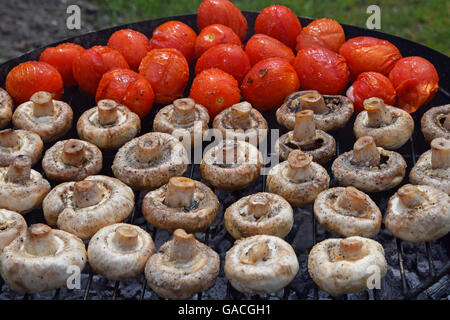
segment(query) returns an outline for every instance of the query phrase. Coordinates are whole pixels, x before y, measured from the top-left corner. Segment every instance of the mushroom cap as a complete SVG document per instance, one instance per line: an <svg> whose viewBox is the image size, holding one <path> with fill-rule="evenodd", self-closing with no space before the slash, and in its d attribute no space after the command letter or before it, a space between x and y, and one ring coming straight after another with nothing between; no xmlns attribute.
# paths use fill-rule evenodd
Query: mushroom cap
<svg viewBox="0 0 450 320"><path fill-rule="evenodd" d="M24 235L27 229L27 225L25 220L22 215L16 212L4 209L0 209L0 254L2 253L3 249L11 243L15 239L20 236Z"/></svg>
<svg viewBox="0 0 450 320"><path fill-rule="evenodd" d="M75 236L62 230L50 229L51 243L54 247L54 253L46 255L35 255L29 252L24 244L30 236L29 232L13 241L10 245L5 248L2 255L0 255L1 275L12 290L23 293L36 293L66 287L68 278L73 274L68 272L68 268L73 266L77 267L82 271L87 260L85 246L81 240Z"/></svg>
<svg viewBox="0 0 450 320"><path fill-rule="evenodd" d="M364 211L341 207L338 200L347 189L343 187L335 187L321 192L317 197L314 203L314 215L318 222L323 227L329 232L336 234L343 237L358 236L372 238L379 232L382 220L382 215L376 203L366 194L359 193L359 195L364 195L366 199L361 199L364 203L365 208Z"/></svg>
<svg viewBox="0 0 450 320"><path fill-rule="evenodd" d="M261 234L277 236L281 238L285 237L291 229L293 224L294 218L293 210L289 203L282 197L273 193L261 192L241 198L226 209L224 216L224 223L227 230L235 239L243 238ZM250 208L249 200L260 202L260 205L265 207L267 211L260 217L256 217Z"/></svg>
<svg viewBox="0 0 450 320"><path fill-rule="evenodd" d="M166 195L168 188L168 183L155 190L148 192L144 198L142 204L142 212L146 220L152 225L158 228L172 232L177 229L183 229L190 233L204 232L215 220L219 210L219 201L213 191L203 183L189 179L195 183L195 189L193 197L193 203L188 207L170 207L166 202Z"/></svg>
<svg viewBox="0 0 450 320"><path fill-rule="evenodd" d="M339 95L323 95L326 105L330 111L322 114L315 114L314 117L316 129L322 130L326 132L344 127L353 114L354 110L353 104L347 97ZM276 114L277 122L282 126L289 130L293 130L295 125L295 114L302 109L300 102L300 97L306 94L319 93L314 90L303 91L295 92L286 97L284 103L277 109Z"/></svg>
<svg viewBox="0 0 450 320"><path fill-rule="evenodd" d="M87 252L89 263L93 270L110 280L115 280L117 281L129 278L135 277L144 271L145 265L154 251L154 244L150 235L143 229L135 225L121 223L105 226L95 234L90 241ZM137 237L135 246L128 248L119 244L115 241L115 237L120 235L116 234L121 228L126 232L130 233L132 237Z"/></svg>
<svg viewBox="0 0 450 320"><path fill-rule="evenodd" d="M141 122L139 116L123 105L117 105L117 121L113 124L103 125L99 122L98 111L98 107L94 107L84 112L77 121L77 131L80 138L96 145L101 149L110 150L114 150L119 148L132 139L140 132L141 126Z"/></svg>
<svg viewBox="0 0 450 320"><path fill-rule="evenodd" d="M128 142L119 149L114 159L112 170L116 177L134 189L142 190L155 189L168 182L171 177L176 176L181 176L186 171L189 160L187 152L182 143L171 135L165 133L155 132L151 132L132 140ZM136 151L138 147L138 142L142 139L158 139L163 149L163 154L161 158L154 162L145 163L139 162L136 158Z"/></svg>
<svg viewBox="0 0 450 320"><path fill-rule="evenodd" d="M129 187L117 179L105 176L98 175L96 176L90 176L83 180L94 182L99 188L101 196L101 201L93 205L81 208L76 204L73 198L75 182L68 182L60 184L50 191L43 201L43 210L45 219L50 226L56 226L61 229L74 234L83 240L91 238L100 228L123 221L130 215L134 207L134 193Z"/></svg>
<svg viewBox="0 0 450 320"><path fill-rule="evenodd" d="M24 130L18 130L6 129L0 132L0 167L5 167L10 165L17 156L21 155L25 155L30 157L32 161L32 165L36 164L41 157L43 149L43 142L39 135L33 132ZM10 140L15 140L6 142L12 135L16 136Z"/></svg>
<svg viewBox="0 0 450 320"><path fill-rule="evenodd" d="M413 208L406 207L402 202L397 192L389 199L388 203L387 212L384 223L388 230L397 237L405 241L414 242L426 242L436 240L444 236L450 232L450 197L442 191L433 187L424 185L418 185L417 188L424 193L425 200L420 206Z"/></svg>
<svg viewBox="0 0 450 320"><path fill-rule="evenodd" d="M8 94L6 90L0 88L0 129L5 128L11 120L12 116L12 110L14 105L12 97Z"/></svg>
<svg viewBox="0 0 450 320"><path fill-rule="evenodd" d="M200 170L202 178L214 187L227 190L236 190L245 188L257 180L260 175L263 161L260 151L253 145L247 142L238 140L234 141L223 140L216 146L208 150L205 154L200 165ZM238 163L227 164L229 155L221 156L225 147L235 145L235 149L231 153L238 158Z"/></svg>
<svg viewBox="0 0 450 320"><path fill-rule="evenodd" d="M226 253L224 270L226 277L234 288L242 293L257 294L265 294L274 292L287 286L295 277L299 269L299 265L297 257L291 245L279 237L267 235L255 235L235 242L232 248ZM261 246L264 251L260 250Z"/></svg>
<svg viewBox="0 0 450 320"><path fill-rule="evenodd" d="M442 121L445 120L445 117L450 117L450 103L445 105L437 106L430 109L426 111L422 117L421 122L421 128L426 140L430 142L434 139L440 137L444 137L450 140L450 131L444 127Z"/></svg>
<svg viewBox="0 0 450 320"><path fill-rule="evenodd" d="M374 275L374 267L378 267L380 277L384 277L387 271L387 264L384 254L384 250L381 244L374 240L356 236L345 238L350 244L354 241L358 243L362 243L361 252L361 256L356 259L347 259L336 254L340 247L340 243L344 239L327 239L315 245L311 250L308 257L308 270L311 277L316 284L323 290L333 295L338 295L358 292L367 289L368 278Z"/></svg>

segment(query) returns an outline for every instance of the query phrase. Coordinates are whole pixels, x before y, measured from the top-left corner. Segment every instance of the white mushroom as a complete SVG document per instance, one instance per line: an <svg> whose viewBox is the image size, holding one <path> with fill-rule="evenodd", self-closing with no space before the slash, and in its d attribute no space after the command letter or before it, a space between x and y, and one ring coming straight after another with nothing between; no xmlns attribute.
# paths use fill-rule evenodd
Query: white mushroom
<svg viewBox="0 0 450 320"><path fill-rule="evenodd" d="M27 225L23 216L16 212L4 209L0 209L0 254L2 253L3 249L7 246L14 240L19 237L24 235L27 229Z"/></svg>
<svg viewBox="0 0 450 320"><path fill-rule="evenodd" d="M14 104L12 97L8 94L6 90L0 88L0 129L5 128L11 120L12 115L12 111Z"/></svg>
<svg viewBox="0 0 450 320"><path fill-rule="evenodd" d="M30 156L33 165L37 163L41 156L43 148L43 142L39 135L30 131L20 130L5 129L0 132L0 167L5 167L10 165L17 156L22 155Z"/></svg>
<svg viewBox="0 0 450 320"><path fill-rule="evenodd" d="M434 139L439 137L443 137L450 140L450 103L445 105L438 106L428 109L424 114L421 120L421 128L426 140L430 142Z"/></svg>

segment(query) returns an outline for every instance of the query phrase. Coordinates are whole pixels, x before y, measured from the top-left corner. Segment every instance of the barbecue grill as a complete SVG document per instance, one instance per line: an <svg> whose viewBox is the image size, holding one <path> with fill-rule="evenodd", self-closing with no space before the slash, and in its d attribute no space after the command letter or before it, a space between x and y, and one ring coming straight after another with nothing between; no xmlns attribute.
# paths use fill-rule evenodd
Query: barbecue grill
<svg viewBox="0 0 450 320"><path fill-rule="evenodd" d="M260 176L257 182L243 190L232 192L215 190L220 202L220 212L216 221L206 232L196 234L197 238L212 247L221 256L221 271L213 287L191 298L195 300L208 299L227 299L234 300L257 299L281 300L314 299L362 299L366 300L393 299L450 299L450 235L431 243L406 243L396 238L383 227L375 239L384 246L388 267L387 276L382 280L381 289L369 290L336 298L318 289L308 274L307 263L308 252L314 244L327 238L336 236L328 233L315 221L311 205L303 208L294 208L295 218L293 227L286 239L294 248L299 260L300 270L293 282L283 290L270 295L260 296L243 295L232 288L226 279L223 270L225 254L232 247L234 240L227 232L223 224L224 210L241 197L265 190L265 176ZM409 142L397 151L402 154L408 165L407 175L402 184L407 183L409 172L419 155L430 148L420 131L420 118L429 107L450 103L450 58L424 46L395 36L347 25L343 26L347 39L357 36L372 36L387 40L396 45L404 56L421 56L433 63L439 73L440 87L435 99L412 115L415 121L415 131ZM92 272L88 264L81 274L81 288L72 290L64 289L31 295L15 293L0 279L0 299L76 299L80 300L101 299L130 299L137 300L160 299L148 286L143 275L120 282L110 281ZM113 32L123 28L131 28L150 36L156 27L169 20L179 20L197 30L195 14L139 22L107 29L71 38L61 42L74 42L86 48L96 45L106 45L108 39ZM167 231L159 230L148 224L142 216L141 205L145 192L136 192L136 208L126 222L141 226L151 234L157 248L172 237ZM72 106L76 120L84 110L95 105L94 99L86 95L78 88L67 88L62 99ZM337 155L351 149L355 140L352 128L354 119L354 115L346 127L334 133L337 144ZM6 75L15 65L28 60L38 60L43 47L0 65L0 86L4 87ZM384 214L388 200L395 190L370 195ZM156 104L149 115L142 120L142 134L151 131L154 116L162 106ZM104 168L101 174L112 176L111 167L115 152L104 152ZM280 129L282 134L287 132L277 124L274 111L262 112L270 127ZM42 211L35 211L26 215L27 224L45 222ZM201 180L199 164L190 164L185 176ZM249 30L252 32L257 12L244 12L249 24ZM74 124L72 129L63 139L78 137ZM313 19L301 17L302 26L310 23ZM326 167L331 176L331 161ZM34 169L43 172L39 163ZM330 187L337 186L332 178ZM273 146L268 146L268 151L273 150ZM57 184L51 181L52 187Z"/></svg>

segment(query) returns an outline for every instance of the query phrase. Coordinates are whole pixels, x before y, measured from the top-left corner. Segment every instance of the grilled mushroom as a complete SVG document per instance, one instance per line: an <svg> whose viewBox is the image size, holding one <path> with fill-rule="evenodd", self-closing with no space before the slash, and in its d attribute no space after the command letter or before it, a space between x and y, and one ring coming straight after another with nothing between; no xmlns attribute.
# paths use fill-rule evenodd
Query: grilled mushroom
<svg viewBox="0 0 450 320"><path fill-rule="evenodd" d="M234 203L225 211L224 218L224 224L229 233L236 239L262 234L273 235L282 238L288 234L292 227L294 219L292 207L286 200L275 194L262 192L247 196L242 198Z"/></svg>
<svg viewBox="0 0 450 320"><path fill-rule="evenodd" d="M57 226L58 228L74 234L83 240L91 238L97 231L103 227L125 220L132 212L134 205L134 193L130 188L117 179L104 176L90 176L82 181L76 182L69 182L63 183L54 188L45 198L43 202L43 208L45 219L50 226Z"/></svg>
<svg viewBox="0 0 450 320"><path fill-rule="evenodd" d="M391 106L385 104L383 100L379 98L371 98L364 101L364 107L365 111L360 112L357 116L354 123L354 132L356 137L359 138L365 136L372 136L377 146L390 150L394 150L399 148L405 144L411 136L414 130L414 121L410 114L402 109Z"/></svg>
<svg viewBox="0 0 450 320"><path fill-rule="evenodd" d="M260 175L262 164L262 156L258 149L252 144L242 141L237 140L235 141L223 140L216 146L208 150L205 154L200 165L200 171L203 179L216 188L228 190L236 190L244 188L255 182Z"/></svg>
<svg viewBox="0 0 450 320"><path fill-rule="evenodd" d="M53 100L51 93L43 91L34 93L31 97L29 101L18 106L15 111L12 118L13 123L16 128L34 132L40 136L42 140L46 143L54 141L63 136L68 132L72 125L73 117L73 112L70 106L63 101Z"/></svg>
<svg viewBox="0 0 450 320"><path fill-rule="evenodd" d="M219 255L213 250L204 244L195 239L194 234L187 234L183 229L176 229L173 235L173 239L163 244L157 253L150 257L145 268L145 276L150 287L161 297L172 299L187 299L196 293L204 291L213 285L219 273L220 267L220 262Z"/></svg>
<svg viewBox="0 0 450 320"><path fill-rule="evenodd" d="M375 192L384 191L393 188L401 183L405 175L406 163L402 156L398 153L393 151L389 151L376 146L373 138L369 136L365 136L358 139L355 143L352 151L341 154L332 164L332 171L337 182L342 186L353 186L365 192Z"/></svg>
<svg viewBox="0 0 450 320"><path fill-rule="evenodd" d="M267 122L261 114L260 112L253 108L251 104L247 102L241 102L222 111L214 118L213 127L221 132L225 140L240 140L248 142L254 145L260 143L266 139L268 128Z"/></svg>
<svg viewBox="0 0 450 320"><path fill-rule="evenodd" d="M32 165L36 164L39 160L41 156L43 148L43 142L39 135L30 131L20 130L5 129L0 132L0 166L3 167L9 166L17 156L22 155L29 156L32 162Z"/></svg>
<svg viewBox="0 0 450 320"><path fill-rule="evenodd" d="M168 182L172 176L181 176L186 171L189 161L187 153L182 143L172 136L165 133L153 132L134 139L130 141L120 148L115 157L112 168L114 175L119 179L134 189L152 189L157 188Z"/></svg>
<svg viewBox="0 0 450 320"><path fill-rule="evenodd" d="M77 181L82 180L88 176L97 174L101 171L103 158L101 152L96 145L90 143L85 141L74 139L60 141L47 150L42 161L42 166L45 173L48 178L55 181Z"/></svg>
<svg viewBox="0 0 450 320"><path fill-rule="evenodd" d="M107 99L98 101L97 106L85 111L80 117L77 123L77 132L81 139L88 141L96 145L101 149L110 150L114 150L119 148L132 139L140 132L141 124L139 116L124 106L118 104L112 100Z"/></svg>
<svg viewBox="0 0 450 320"><path fill-rule="evenodd" d="M320 225L330 232L343 237L358 236L372 238L379 232L381 224L382 218L381 212L373 200L369 196L353 187L338 187L331 188L320 193L317 197L314 204L314 214Z"/></svg>
<svg viewBox="0 0 450 320"><path fill-rule="evenodd" d="M445 105L439 106L431 108L425 112L421 120L421 128L426 140L430 143L434 138L442 137L450 139L450 103Z"/></svg>
<svg viewBox="0 0 450 320"><path fill-rule="evenodd" d="M41 206L41 204L44 198L51 189L49 182L43 178L41 174L31 168L31 158L27 156L21 155L16 157L9 167L4 167L0 168L0 208L3 208L23 214L27 213Z"/></svg>
<svg viewBox="0 0 450 320"><path fill-rule="evenodd" d="M5 128L11 120L12 114L12 110L14 105L12 97L8 94L6 90L0 88L0 129Z"/></svg>
<svg viewBox="0 0 450 320"><path fill-rule="evenodd" d="M294 150L289 155L287 160L273 167L269 172L267 179L267 186L270 192L280 195L292 205L297 206L304 206L313 202L318 194L329 187L330 178L325 168L318 164L312 161L312 156L299 150Z"/></svg>
<svg viewBox="0 0 450 320"><path fill-rule="evenodd" d="M386 275L387 269L387 264L384 254L384 250L381 244L374 240L357 236L354 236L343 239L327 239L317 244L311 249L308 259L308 270L311 277L318 287L332 295L338 295L358 292L367 289L371 279L370 278L375 274L382 278Z"/></svg>
<svg viewBox="0 0 450 320"><path fill-rule="evenodd" d="M95 272L109 279L118 281L134 277L142 273L148 260L154 251L154 244L150 235L140 227L128 224L118 223L100 229L92 238L89 243L87 254L90 265Z"/></svg>
<svg viewBox="0 0 450 320"><path fill-rule="evenodd" d="M237 240L231 249L226 253L224 270L226 277L234 288L242 293L251 294L263 294L272 293L287 286L295 277L299 269L298 259L291 245L279 237L267 235L257 235L240 240Z"/></svg>
<svg viewBox="0 0 450 320"><path fill-rule="evenodd" d="M294 130L283 135L276 141L275 150L279 155L282 160L286 160L292 150L299 149L312 156L314 161L320 164L323 164L331 160L336 151L336 144L335 140L332 136L321 130L315 130L314 113L312 110L305 110L295 113L295 125Z"/></svg>
<svg viewBox="0 0 450 320"><path fill-rule="evenodd" d="M73 275L73 268L79 268L79 271L83 270L86 262L86 251L83 242L75 236L61 230L55 230L44 224L34 224L29 227L25 235L18 238L5 248L0 258L1 270L2 277L12 290L24 293L34 293L62 288L67 286L68 278Z"/></svg>
<svg viewBox="0 0 450 320"><path fill-rule="evenodd" d="M413 168L410 173L410 181L415 184L432 186L445 192L450 195L450 138L448 139L442 137L434 139L431 143L431 150L428 151L422 154Z"/></svg>
<svg viewBox="0 0 450 320"><path fill-rule="evenodd" d="M440 190L430 186L422 185L415 186L408 184L403 186L389 199L386 217L385 218L385 225L388 230L397 237L403 240L413 242L426 242L436 240L444 236L450 232L450 197L445 193Z"/></svg>
<svg viewBox="0 0 450 320"><path fill-rule="evenodd" d="M290 130L293 130L295 126L295 114L301 110L314 110L314 120L317 129L325 131L335 130L344 127L353 114L354 110L353 104L347 97L339 95L322 95L318 92L314 90L295 92L287 96L283 104L276 112L277 122L281 125Z"/></svg>
<svg viewBox="0 0 450 320"><path fill-rule="evenodd" d="M24 235L27 229L27 225L23 216L16 212L4 209L0 209L0 255L5 247L9 245L12 241L19 237Z"/></svg>
<svg viewBox="0 0 450 320"><path fill-rule="evenodd" d="M153 130L156 132L161 132L171 134L183 140L189 146L194 146L201 145L205 131L208 129L208 125L210 118L207 109L203 106L199 104L196 104L194 100L189 98L180 99L174 100L173 103L162 108L157 114L153 122Z"/></svg>

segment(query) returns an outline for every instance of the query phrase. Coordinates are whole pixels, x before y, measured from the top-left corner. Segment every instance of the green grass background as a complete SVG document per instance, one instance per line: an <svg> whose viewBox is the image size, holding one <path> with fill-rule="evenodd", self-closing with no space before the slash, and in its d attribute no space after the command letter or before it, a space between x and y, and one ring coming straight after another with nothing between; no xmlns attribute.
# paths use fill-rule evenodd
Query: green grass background
<svg viewBox="0 0 450 320"><path fill-rule="evenodd" d="M450 56L450 0L413 0L405 1L383 0L375 1L345 0L236 0L232 3L242 10L259 11L272 4L280 4L285 5L292 9L297 15L318 18L327 17L335 19L341 23L364 27L368 16L366 12L367 7L372 4L380 5L381 11L381 31L403 37L421 43L446 54ZM100 7L113 17L113 21L119 21L123 23L129 23L141 20L196 12L201 0L96 0Z"/></svg>

